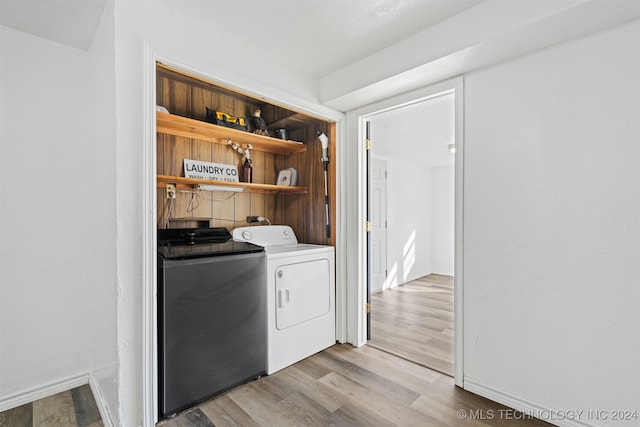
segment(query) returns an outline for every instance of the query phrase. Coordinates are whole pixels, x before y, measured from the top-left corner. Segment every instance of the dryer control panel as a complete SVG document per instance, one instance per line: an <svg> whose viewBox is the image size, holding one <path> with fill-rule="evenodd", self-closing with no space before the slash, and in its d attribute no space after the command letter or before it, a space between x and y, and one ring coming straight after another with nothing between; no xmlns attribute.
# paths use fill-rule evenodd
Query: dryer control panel
<svg viewBox="0 0 640 427"><path fill-rule="evenodd" d="M264 226L242 227L235 228L232 233L233 240L240 242L249 242L261 246L288 245L297 244L298 242L297 238L293 230L290 226L282 225L266 225Z"/></svg>

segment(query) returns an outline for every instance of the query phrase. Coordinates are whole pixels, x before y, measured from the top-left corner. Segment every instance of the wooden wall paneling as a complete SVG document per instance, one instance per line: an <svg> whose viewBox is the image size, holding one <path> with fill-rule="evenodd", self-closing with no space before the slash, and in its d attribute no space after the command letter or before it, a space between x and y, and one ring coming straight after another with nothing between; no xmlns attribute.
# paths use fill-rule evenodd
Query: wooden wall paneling
<svg viewBox="0 0 640 427"><path fill-rule="evenodd" d="M218 105L217 110L225 113L233 115L236 107L234 98L224 95L218 95Z"/></svg>
<svg viewBox="0 0 640 427"><path fill-rule="evenodd" d="M166 221L167 210L168 206L166 196L166 190L163 188L157 188L157 222L158 228L164 228ZM158 173L164 170L164 155L165 145L164 141L165 135L158 133L156 136L157 145L156 146L156 166Z"/></svg>
<svg viewBox="0 0 640 427"><path fill-rule="evenodd" d="M307 175L308 197L304 200L305 204L306 220L308 224L306 238L309 243L320 244L325 244L325 236L326 222L324 212L324 176L321 159L322 155L321 144L315 134L315 129L306 128L304 133L307 149L304 165Z"/></svg>
<svg viewBox="0 0 640 427"><path fill-rule="evenodd" d="M275 161L275 155L271 154L265 153L263 160L263 182L267 184L275 184L276 180ZM281 224L281 219L276 214L276 204L279 196L275 195L265 195L264 204L264 216L270 220L274 224Z"/></svg>
<svg viewBox="0 0 640 427"><path fill-rule="evenodd" d="M251 215L258 216L265 216L264 211L264 195L260 194L251 194L241 193L236 196L235 201L235 216L236 222L233 227L246 225L246 217ZM222 110L234 116L247 118L255 109L252 104L243 99L232 98L233 102L231 109ZM259 183L263 183L264 176L264 172L260 165L262 162L264 154L260 152L252 151L253 169L253 182ZM244 160L244 155L237 154L237 162L239 174L241 173ZM240 146L243 150L247 148L244 143Z"/></svg>
<svg viewBox="0 0 640 427"><path fill-rule="evenodd" d="M157 228L165 228L166 222L166 218L168 206L165 189L157 187L157 193Z"/></svg>
<svg viewBox="0 0 640 427"><path fill-rule="evenodd" d="M275 216L278 220L273 224L288 225L284 214L285 210L285 205L287 197L283 195L278 195L275 199L275 203L274 207L275 211ZM285 160L288 156L276 155L274 157L274 165L273 163L274 178L273 183L276 183L277 175L279 171L285 168Z"/></svg>
<svg viewBox="0 0 640 427"><path fill-rule="evenodd" d="M164 153L164 174L176 176L183 176L183 171L184 167L183 158L191 156L191 148L189 139L178 136L167 135L169 136L165 136Z"/></svg>
<svg viewBox="0 0 640 427"><path fill-rule="evenodd" d="M212 97L212 92L196 86L191 86L191 114L193 119L201 119L205 117L206 113L199 114L196 112L205 111L205 106L211 105ZM194 200L195 206L192 206L188 216L198 218L211 218L213 215L213 202L210 197L205 197L202 191L194 191L191 196ZM192 139L191 144L191 154L189 159L210 162L214 162L213 151L213 146L210 142Z"/></svg>
<svg viewBox="0 0 640 427"><path fill-rule="evenodd" d="M301 242L310 243L335 245L336 216L335 211L335 124L315 123L304 128L292 131L290 139L304 141L307 147L307 152L283 158L281 168L292 166L298 170L298 179L299 185L307 187L309 192L305 195L293 196L280 196L282 207L283 222L293 227ZM324 199L324 173L322 163L322 146L316 135L316 130L322 130L329 138L329 191L330 237L326 238L326 215Z"/></svg>
<svg viewBox="0 0 640 427"><path fill-rule="evenodd" d="M205 92L201 94L196 95L203 98L196 100L194 98L194 107L191 112L191 118L204 122L206 122L206 107L211 108L213 94L210 92ZM191 91L195 93L201 89L193 87L195 88Z"/></svg>
<svg viewBox="0 0 640 427"><path fill-rule="evenodd" d="M246 217L251 211L251 202L250 195L245 193L237 193L229 200L233 202L231 217L233 219L233 223L226 225L230 230L236 227L239 222L245 223ZM240 104L234 97L221 94L218 97L218 110L228 114L235 115ZM221 163L232 164L238 166L238 174L241 170L241 160L242 158L240 154L231 150L232 149L225 145L225 158L228 160Z"/></svg>
<svg viewBox="0 0 640 427"><path fill-rule="evenodd" d="M158 175L164 172L164 165L165 135L161 133L157 133L156 138L157 143L156 148L156 171ZM162 77L158 72L156 80L156 104L159 105L164 106L165 103L164 86L168 84L167 78ZM162 215L161 214L161 208L160 210L161 200L158 196L158 216Z"/></svg>
<svg viewBox="0 0 640 427"><path fill-rule="evenodd" d="M305 142L308 152L289 156L280 156L276 166L278 170L293 167L298 171L298 185L307 187L309 192L305 195L287 196L279 196L279 215L282 223L291 226L302 243L325 243L322 239L324 223L323 217L318 217L321 207L317 203L322 203L323 199L319 201L316 196L319 179L323 179L323 175L318 175L316 162L320 164L321 153L315 151L315 125L314 129L306 128L295 129L290 132L290 139Z"/></svg>
<svg viewBox="0 0 640 427"><path fill-rule="evenodd" d="M232 214L230 218L233 218L233 223L228 223L227 227L231 230L241 224L244 225L247 216L251 214L251 195L247 193L238 193L229 200L233 202L232 209ZM233 97L222 94L218 96L219 101L218 106L218 110L234 116L244 114L245 103L236 99ZM242 157L239 152L235 152L229 147L225 145L225 158L228 159L222 163L237 165L239 175L241 172Z"/></svg>
<svg viewBox="0 0 640 427"><path fill-rule="evenodd" d="M173 114L190 117L191 107L192 106L190 85L175 80L165 79L162 90L166 108ZM191 157L191 140L186 138L171 136L165 136L165 158L164 171L166 175L183 176L183 159ZM191 194L178 190L176 198L172 205L170 218L183 218L188 216L188 210Z"/></svg>
<svg viewBox="0 0 640 427"><path fill-rule="evenodd" d="M165 136L165 141L168 141L165 147L165 170L167 175L176 176L184 176L184 158L191 158L191 140L187 138L169 136ZM190 194L178 188L176 198L173 202L170 218L182 218L189 217L188 210L190 199Z"/></svg>
<svg viewBox="0 0 640 427"><path fill-rule="evenodd" d="M205 121L206 117L206 107L211 108L212 104L213 95L211 91L202 88L197 86L191 86L191 105L190 118L197 120Z"/></svg>
<svg viewBox="0 0 640 427"><path fill-rule="evenodd" d="M237 91L237 90L224 87L199 76L159 63L157 63L156 69L158 73L168 78L186 83L190 85L200 87L210 91L231 96L236 99L240 99L250 102L256 102L255 97Z"/></svg>
<svg viewBox="0 0 640 427"><path fill-rule="evenodd" d="M283 223L292 227L299 241L305 242L305 228L306 224L302 201L309 195L286 196L282 197ZM306 186L308 181L305 169L301 165L301 159L306 153L292 155L283 157L280 170L292 167L296 169L298 176L298 182L300 186Z"/></svg>
<svg viewBox="0 0 640 427"><path fill-rule="evenodd" d="M308 237L311 243L322 244L326 244L326 220L324 198L324 173L322 165L322 146L315 133L317 129L308 129L308 138L307 142L308 148L308 153L306 167L310 176L309 189L306 210L307 208L310 225Z"/></svg>
<svg viewBox="0 0 640 427"><path fill-rule="evenodd" d="M236 220L236 193L202 191L203 198L210 200L212 204L211 225L218 227L225 227L231 230L235 228ZM232 97L210 90L210 99L209 104L199 107L202 121L206 116L206 107L230 114L234 114L235 108L235 101ZM212 162L238 166L238 155L227 146L218 144L211 144L211 148Z"/></svg>
<svg viewBox="0 0 640 427"><path fill-rule="evenodd" d="M235 220L234 216L235 208L235 198L238 193L224 192L216 192L202 191L202 197L212 201L213 209L211 224L212 227L225 227L231 231L235 226Z"/></svg>
<svg viewBox="0 0 640 427"><path fill-rule="evenodd" d="M305 128L305 134L307 149L304 166L308 177L308 196L304 201L304 210L307 214L307 233L306 237L309 243L320 244L325 244L326 227L326 223L324 201L324 174L321 161L322 155L321 143L315 134L317 126Z"/></svg>
<svg viewBox="0 0 640 427"><path fill-rule="evenodd" d="M236 193L201 191L201 197L212 202L212 214L210 223L212 227L225 227L230 230L234 228L235 221L234 216L234 198Z"/></svg>
<svg viewBox="0 0 640 427"><path fill-rule="evenodd" d="M308 212L304 212L304 201L309 197L309 193L304 195L294 196L281 196L282 204L281 206L282 212L283 223L292 227L300 242L309 243L308 238ZM292 167L296 169L298 177L298 185L307 187L309 184L309 172L306 167L306 160L309 150L307 152L283 157L280 169ZM291 133L289 138L299 140L303 140L304 135L298 130Z"/></svg>
<svg viewBox="0 0 640 427"><path fill-rule="evenodd" d="M235 223L233 224L233 228L246 225L247 220L247 216L252 215L252 207L251 205L253 194L245 193L238 193L235 198ZM234 116L238 116L243 117L247 108L246 102L234 99L232 105L231 109L225 111ZM236 156L236 163L238 166L238 173L240 174L242 170L242 165L244 162L244 156L237 152ZM243 150L247 147L244 143L241 146ZM257 213L254 215L262 215L262 213ZM261 182L256 180L255 182Z"/></svg>
<svg viewBox="0 0 640 427"><path fill-rule="evenodd" d="M329 139L328 152L329 161L327 174L328 178L329 216L330 235L327 238L326 227L326 216L325 197L324 168L321 161L316 162L317 174L322 178L317 183L317 187L314 192L315 199L321 201L321 205L314 210L315 214L320 216L324 225L320 231L322 238L322 244L329 245L335 245L335 236L337 228L336 223L335 207L336 197L336 168L335 155L336 151L335 142L335 125L328 123L317 124L319 130L325 134ZM316 156L322 157L322 143L316 138L315 143L317 152Z"/></svg>
<svg viewBox="0 0 640 427"><path fill-rule="evenodd" d="M269 104L265 104L260 107L262 112L261 116L263 117L268 124L276 122L290 116L293 112L284 108ZM276 136L272 134L271 136Z"/></svg>
<svg viewBox="0 0 640 427"><path fill-rule="evenodd" d="M200 206L192 212L187 212L190 198L190 193L180 191L173 204L172 217L211 217L211 226L224 226L230 229L244 225L248 215L263 216L270 219L273 224L286 224L292 226L302 243L335 244L335 169L335 124L330 124L278 106L264 103L252 98L195 78L159 66L157 77L157 103L166 107L173 114L204 121L207 107L249 120L255 110L259 107L267 123L285 123L291 140L305 142L309 152L287 156L252 151L254 182L275 184L278 171L293 166L298 172L298 185L308 187L308 195L282 195L215 192L200 191ZM242 164L242 156L223 145L158 134L158 174L183 176L183 159L188 158L237 165L240 172ZM329 171L331 239L326 239L325 228L324 181L321 159L321 146L314 133L319 129L329 136L330 167ZM159 189L158 194L158 223L162 225L167 200L164 189Z"/></svg>
<svg viewBox="0 0 640 427"><path fill-rule="evenodd" d="M168 80L168 85L164 88L165 94L166 107L170 113L186 117L191 117L191 93L190 86L184 83L172 80Z"/></svg>
<svg viewBox="0 0 640 427"><path fill-rule="evenodd" d="M168 109L167 105L169 104L168 93L169 83L169 79L165 76L160 73L156 73L156 104L164 107Z"/></svg>
<svg viewBox="0 0 640 427"><path fill-rule="evenodd" d="M250 125L250 117L258 107L257 104L244 100L236 99L236 106L233 114L236 116L245 118L248 125ZM252 131L249 127L248 133Z"/></svg>
<svg viewBox="0 0 640 427"><path fill-rule="evenodd" d="M310 130L306 128L301 128L292 133L293 139L303 141L307 147L308 152L298 155L298 165L299 175L302 175L304 185L308 187L308 193L303 197L298 197L298 202L299 220L301 223L304 242L309 243L318 243L318 237L317 228L322 224L318 224L314 212L314 206L315 202L314 189L318 177L314 168L314 164L320 161L313 149L313 146L315 138Z"/></svg>
<svg viewBox="0 0 640 427"><path fill-rule="evenodd" d="M330 131L331 125L327 123L317 123L307 128L308 136L310 139L309 146L311 153L309 168L313 177L309 190L309 204L308 209L312 216L311 222L314 224L310 237L316 244L334 245L336 228L335 203L335 133ZM322 145L316 134L317 129L323 132L329 139L328 153L329 165L327 173L328 177L329 219L330 236L327 238L326 227L327 221L325 201L325 175L322 160Z"/></svg>
<svg viewBox="0 0 640 427"><path fill-rule="evenodd" d="M166 197L166 192L164 188L157 188L157 203L156 207L157 211L157 228L165 228L165 226L168 205ZM164 150L165 145L164 141L165 135L160 133L156 134L156 173L158 174L163 171L164 163ZM164 105L164 93L163 88L166 80L157 72L156 85L156 104L160 105Z"/></svg>
<svg viewBox="0 0 640 427"><path fill-rule="evenodd" d="M181 176L183 169L183 160L190 152L189 140L183 138L166 135L158 134L158 149L157 174ZM178 83L159 75L156 96L158 104L166 107L169 111L188 116L191 102L191 98L188 85ZM158 198L158 218L162 226L166 225L168 219L178 217L185 216L189 200L188 195L178 191L176 199L171 202L166 198L166 194L163 190L162 198ZM171 208L169 213L170 204Z"/></svg>
<svg viewBox="0 0 640 427"><path fill-rule="evenodd" d="M211 225L215 227L226 227L232 230L234 222L234 203L233 194L218 192L214 192L202 191L202 197L210 201L212 205L212 217ZM231 150L226 146L218 144L211 144L212 156L212 161L216 163L231 164L228 160ZM220 94L211 91L210 104L205 106L214 109L220 110ZM206 108L203 108L202 115L206 118Z"/></svg>
<svg viewBox="0 0 640 427"><path fill-rule="evenodd" d="M202 192L195 190L191 190L191 194L190 198L194 198L194 205L191 206L189 212L187 212L187 216L197 218L211 218L213 215L213 201L208 197L203 197ZM212 148L211 144L206 142L206 141L192 140L192 143L190 159L199 160L209 162L213 161L212 154Z"/></svg>
<svg viewBox="0 0 640 427"><path fill-rule="evenodd" d="M248 193L237 193L234 199L235 204L234 221L233 228L246 225L246 217L251 214L251 195Z"/></svg>
<svg viewBox="0 0 640 427"><path fill-rule="evenodd" d="M267 105L262 105L259 107L261 110L261 116L267 123L272 122L276 120L275 110L277 107L271 105L265 104Z"/></svg>
<svg viewBox="0 0 640 427"><path fill-rule="evenodd" d="M282 224L282 219L281 210L277 208L280 201L280 195L272 195L266 202L265 210L267 211L270 216L269 217L273 224ZM276 158L281 156L273 154L265 157L265 183L272 184L276 184L277 175Z"/></svg>

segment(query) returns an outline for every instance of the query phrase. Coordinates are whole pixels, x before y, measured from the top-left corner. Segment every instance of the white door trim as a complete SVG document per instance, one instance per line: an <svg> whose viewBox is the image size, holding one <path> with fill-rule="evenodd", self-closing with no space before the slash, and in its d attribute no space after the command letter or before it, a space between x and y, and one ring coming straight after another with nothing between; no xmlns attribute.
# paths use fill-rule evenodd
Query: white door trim
<svg viewBox="0 0 640 427"><path fill-rule="evenodd" d="M156 246L157 210L156 206L157 186L155 177L157 169L156 142L156 116L155 112L156 96L156 76L155 67L156 57L148 43L144 42L143 59L143 154L142 159L143 163L142 190L143 208L142 253L142 281L143 285L142 298L142 319L143 325L142 338L142 426L154 426L157 421L157 330L156 326L157 310L156 290L157 272Z"/></svg>
<svg viewBox="0 0 640 427"><path fill-rule="evenodd" d="M345 153L346 168L357 171L357 180L342 184L345 193L355 193L355 197L346 206L345 224L349 225L345 238L356 243L350 247L351 258L357 261L356 266L348 271L349 283L355 283L348 289L347 308L348 327L347 334L348 341L357 347L366 344L366 315L365 311L366 293L366 234L364 227L366 219L366 173L363 123L370 117L398 108L422 102L448 92L455 92L455 142L456 146L455 165L455 265L454 311L455 349L454 360L456 385L463 386L463 231L464 126L463 107L464 96L463 89L463 78L459 77L365 106L347 113L347 139L354 142Z"/></svg>

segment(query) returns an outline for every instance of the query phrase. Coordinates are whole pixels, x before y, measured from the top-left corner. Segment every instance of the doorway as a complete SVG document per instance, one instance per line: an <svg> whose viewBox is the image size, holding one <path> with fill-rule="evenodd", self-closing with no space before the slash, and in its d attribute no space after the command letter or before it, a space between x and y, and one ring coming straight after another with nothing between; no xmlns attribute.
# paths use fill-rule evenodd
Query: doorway
<svg viewBox="0 0 640 427"><path fill-rule="evenodd" d="M358 220L368 225L359 229L354 229L354 238L357 233L358 260L357 287L349 303L348 312L353 320L348 331L349 341L357 345L366 345L368 309L372 307L366 304L373 276L370 272L371 262L370 258L371 226L371 214L368 203L371 198L369 191L369 157L385 157L376 151L378 138L375 122L376 118L401 114L403 108L416 105L448 95L454 96L454 136L455 154L448 153L450 142L441 147L446 155L452 158L454 167L450 171L450 185L455 189L453 197L453 215L447 214L452 221L454 238L449 244L453 246L453 274L455 278L453 309L453 372L456 385L463 387L463 363L462 302L463 280L462 258L463 166L463 78L457 78L360 108L348 113L348 122L352 124L350 134L365 142L353 153L359 169L357 215ZM420 228L426 220L424 216L412 221L401 221L401 226L415 226L415 235L412 228L391 232L394 223L390 212L388 217L387 240L388 252L392 250L392 238L402 242L399 260L387 259L387 276L385 282L391 288L423 277L434 271L420 270L424 263L414 256L421 256L425 251L425 241L430 244L431 239L424 239ZM387 208L391 212L392 206L408 207L409 202L424 199L422 191L426 185L425 179L416 174L423 168L413 166L408 160L426 156L416 155L418 149L411 142L424 143L423 135L427 135L426 127L427 121L423 115L413 119L412 126L419 131L414 137L396 135L390 149L396 153L401 152L406 154L405 161L395 167L387 161L388 175L404 174L400 191L387 186L388 197ZM370 142L366 138L367 124L373 121ZM424 208L417 208L418 213L423 213Z"/></svg>
<svg viewBox="0 0 640 427"><path fill-rule="evenodd" d="M453 377L454 309L453 305L454 259L455 93L446 92L416 103L391 109L368 118L371 141L369 169L369 199L371 230L371 243L368 253L370 263L371 299L371 312L369 345Z"/></svg>

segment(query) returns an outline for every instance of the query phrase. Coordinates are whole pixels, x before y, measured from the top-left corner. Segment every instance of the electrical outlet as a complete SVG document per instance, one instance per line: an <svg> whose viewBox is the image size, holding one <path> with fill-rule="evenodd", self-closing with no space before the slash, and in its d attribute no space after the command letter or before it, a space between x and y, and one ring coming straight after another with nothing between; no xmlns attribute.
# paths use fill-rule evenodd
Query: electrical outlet
<svg viewBox="0 0 640 427"><path fill-rule="evenodd" d="M176 188L175 184L167 184L166 187L166 195L167 199L175 199L176 197Z"/></svg>

